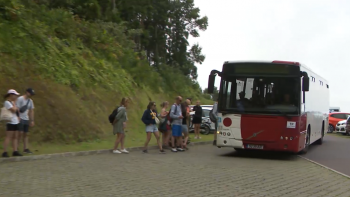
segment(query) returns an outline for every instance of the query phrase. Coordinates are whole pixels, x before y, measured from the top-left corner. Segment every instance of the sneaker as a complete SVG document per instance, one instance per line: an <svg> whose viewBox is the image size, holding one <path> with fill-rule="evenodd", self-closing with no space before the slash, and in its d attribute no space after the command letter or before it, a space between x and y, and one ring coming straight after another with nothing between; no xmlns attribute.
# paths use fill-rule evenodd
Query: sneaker
<svg viewBox="0 0 350 197"><path fill-rule="evenodd" d="M116 154L120 154L123 153L118 150L113 150L113 153Z"/></svg>
<svg viewBox="0 0 350 197"><path fill-rule="evenodd" d="M177 151L183 152L184 150L185 149L179 148L177 148Z"/></svg>
<svg viewBox="0 0 350 197"><path fill-rule="evenodd" d="M125 149L124 149L119 152L127 154L130 153Z"/></svg>
<svg viewBox="0 0 350 197"><path fill-rule="evenodd" d="M173 152L177 152L177 149L176 148L172 148L171 151Z"/></svg>
<svg viewBox="0 0 350 197"><path fill-rule="evenodd" d="M216 140L213 140L213 145L216 146Z"/></svg>
<svg viewBox="0 0 350 197"><path fill-rule="evenodd" d="M148 153L148 150L143 150L142 153Z"/></svg>
<svg viewBox="0 0 350 197"><path fill-rule="evenodd" d="M13 156L22 156L18 151L14 151L13 154Z"/></svg>
<svg viewBox="0 0 350 197"><path fill-rule="evenodd" d="M25 149L24 152L24 153L28 154L32 154L32 153L29 149Z"/></svg>
<svg viewBox="0 0 350 197"><path fill-rule="evenodd" d="M161 154L165 154L166 153L163 149L158 152Z"/></svg>
<svg viewBox="0 0 350 197"><path fill-rule="evenodd" d="M2 157L6 158L10 157L9 156L7 152L3 152Z"/></svg>

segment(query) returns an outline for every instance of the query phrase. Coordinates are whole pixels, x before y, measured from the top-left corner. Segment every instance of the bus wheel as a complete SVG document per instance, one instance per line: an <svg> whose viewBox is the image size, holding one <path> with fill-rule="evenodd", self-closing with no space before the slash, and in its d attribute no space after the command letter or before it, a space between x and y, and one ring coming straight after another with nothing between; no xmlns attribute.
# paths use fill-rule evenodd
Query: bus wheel
<svg viewBox="0 0 350 197"><path fill-rule="evenodd" d="M322 126L322 133L321 138L316 141L315 144L322 145L323 144L324 130L324 123Z"/></svg>
<svg viewBox="0 0 350 197"><path fill-rule="evenodd" d="M305 141L305 145L304 149L299 152L301 154L306 154L308 151L310 143L310 129L308 128Z"/></svg>

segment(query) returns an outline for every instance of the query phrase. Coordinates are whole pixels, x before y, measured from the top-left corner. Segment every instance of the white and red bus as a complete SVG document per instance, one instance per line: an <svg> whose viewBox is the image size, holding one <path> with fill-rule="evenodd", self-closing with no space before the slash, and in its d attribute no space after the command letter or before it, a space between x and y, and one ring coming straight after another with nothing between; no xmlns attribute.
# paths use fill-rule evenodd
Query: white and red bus
<svg viewBox="0 0 350 197"><path fill-rule="evenodd" d="M329 86L326 80L305 66L297 62L279 61L274 61L270 62L225 62L221 72L213 69L209 77L208 88L208 92L212 93L214 86L216 74L221 77L218 105L218 120L217 143L217 147L232 147L236 150L251 149L282 151L298 153L306 153L310 144L315 143L322 144L323 138L328 128L329 98Z"/></svg>

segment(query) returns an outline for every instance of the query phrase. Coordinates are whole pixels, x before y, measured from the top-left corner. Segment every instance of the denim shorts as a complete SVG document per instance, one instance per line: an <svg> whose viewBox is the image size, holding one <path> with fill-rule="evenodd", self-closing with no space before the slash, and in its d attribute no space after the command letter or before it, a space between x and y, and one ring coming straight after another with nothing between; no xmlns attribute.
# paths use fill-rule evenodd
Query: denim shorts
<svg viewBox="0 0 350 197"><path fill-rule="evenodd" d="M181 137L182 135L182 125L172 125L172 136L177 137Z"/></svg>
<svg viewBox="0 0 350 197"><path fill-rule="evenodd" d="M188 133L188 129L187 124L185 126L183 123L182 128L182 133Z"/></svg>
<svg viewBox="0 0 350 197"><path fill-rule="evenodd" d="M158 131L157 125L153 124L154 125L147 125L146 128L146 132L153 132L151 133L155 132L159 132Z"/></svg>

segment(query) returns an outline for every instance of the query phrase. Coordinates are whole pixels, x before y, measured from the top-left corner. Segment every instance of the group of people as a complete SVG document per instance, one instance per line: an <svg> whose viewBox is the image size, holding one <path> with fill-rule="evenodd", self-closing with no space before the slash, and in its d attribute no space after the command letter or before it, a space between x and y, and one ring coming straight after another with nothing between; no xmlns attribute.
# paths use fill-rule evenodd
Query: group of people
<svg viewBox="0 0 350 197"><path fill-rule="evenodd" d="M142 153L148 153L147 148L153 134L156 138L160 153L165 153L164 148L169 148L173 152L182 152L188 149L187 144L189 137L189 128L192 114L192 121L194 128L195 139L200 139L200 126L202 122L202 110L199 99L193 108L190 107L191 99L186 99L183 103L181 95L175 98L175 103L169 108L169 102L166 101L161 104L161 112L157 113L155 101L150 101L140 120L145 124L146 139ZM1 110L1 120L6 122L6 136L4 141L2 157L9 157L8 151L8 147L11 141L13 150L12 156L23 156L18 150L19 140L23 140L23 153L29 154L33 153L28 149L29 128L34 126L34 104L31 98L36 94L32 88L28 88L22 97L15 89L10 89L4 97L5 99L4 106ZM129 153L124 146L125 138L125 134L127 126L127 110L129 103L129 99L122 98L113 122L113 134L117 135L113 150L113 153ZM162 141L160 138L161 131ZM120 150L118 148L120 144Z"/></svg>
<svg viewBox="0 0 350 197"><path fill-rule="evenodd" d="M4 150L1 157L9 157L8 151L7 149L11 141L13 150L12 156L23 156L18 150L19 141L23 139L23 153L29 154L33 153L28 149L29 127L34 126L34 104L32 99L32 96L36 94L32 88L28 88L24 95L20 96L20 95L15 89L10 89L4 97L5 101L4 106L1 110L1 120L6 122L6 135L3 146Z"/></svg>
<svg viewBox="0 0 350 197"><path fill-rule="evenodd" d="M195 139L200 139L200 126L202 122L202 110L199 99L193 109L190 108L191 99L186 99L183 103L181 95L175 98L175 103L169 108L169 102L166 101L161 104L161 110L159 114L156 109L156 104L154 101L150 101L142 116L141 120L145 125L146 139L142 153L148 153L148 146L153 134L156 138L160 153L165 153L164 148L169 148L173 152L182 152L188 149L187 144L189 137L189 130L191 118L191 114L193 114L192 122L194 126ZM124 146L124 142L126 129L127 115L126 111L129 101L127 98L123 98L118 109L118 111L114 119L113 126L113 134L117 135L114 147L113 152L118 154L123 153L129 153ZM162 141L160 135L160 131L162 136ZM122 146L118 149L119 144Z"/></svg>

